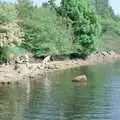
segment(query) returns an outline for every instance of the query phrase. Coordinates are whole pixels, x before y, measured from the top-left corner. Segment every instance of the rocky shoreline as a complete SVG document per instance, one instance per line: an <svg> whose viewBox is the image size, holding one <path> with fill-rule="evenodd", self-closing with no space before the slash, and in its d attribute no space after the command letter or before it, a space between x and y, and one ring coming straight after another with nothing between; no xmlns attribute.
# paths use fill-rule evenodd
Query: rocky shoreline
<svg viewBox="0 0 120 120"><path fill-rule="evenodd" d="M23 63L24 64L17 64L17 69L15 69L15 65L0 65L0 85L4 85L14 83L18 83L22 81L27 79L31 79L37 76L42 77L43 77L45 73L52 72L57 70L61 70L66 69L77 67L89 65L101 64L115 62L116 60L120 60L120 54L117 54L113 52L100 52L98 53L92 53L92 54L88 56L86 60L78 59L69 60L59 61L51 61L47 63L43 69L40 68L41 64L42 63L29 63L29 66Z"/></svg>

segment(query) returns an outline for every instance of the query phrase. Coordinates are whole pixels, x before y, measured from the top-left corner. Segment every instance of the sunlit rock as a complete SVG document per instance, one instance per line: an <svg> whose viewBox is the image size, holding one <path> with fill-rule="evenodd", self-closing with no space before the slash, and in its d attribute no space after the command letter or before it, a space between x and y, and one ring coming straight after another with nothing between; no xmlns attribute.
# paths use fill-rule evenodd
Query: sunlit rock
<svg viewBox="0 0 120 120"><path fill-rule="evenodd" d="M73 78L72 82L83 82L87 81L87 79L86 75L81 75L79 76L78 76L74 78Z"/></svg>

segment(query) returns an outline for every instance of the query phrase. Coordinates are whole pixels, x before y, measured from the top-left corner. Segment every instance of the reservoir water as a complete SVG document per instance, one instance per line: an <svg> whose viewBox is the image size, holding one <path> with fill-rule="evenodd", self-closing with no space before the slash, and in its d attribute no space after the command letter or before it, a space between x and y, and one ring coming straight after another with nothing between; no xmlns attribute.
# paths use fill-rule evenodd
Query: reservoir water
<svg viewBox="0 0 120 120"><path fill-rule="evenodd" d="M117 62L113 64L100 65L88 66L60 71L55 72L47 74L41 79L39 77L34 80L17 85L0 86L0 120L120 120L120 62ZM78 83L72 83L72 79L77 76L82 74L85 74L88 78L88 82Z"/></svg>

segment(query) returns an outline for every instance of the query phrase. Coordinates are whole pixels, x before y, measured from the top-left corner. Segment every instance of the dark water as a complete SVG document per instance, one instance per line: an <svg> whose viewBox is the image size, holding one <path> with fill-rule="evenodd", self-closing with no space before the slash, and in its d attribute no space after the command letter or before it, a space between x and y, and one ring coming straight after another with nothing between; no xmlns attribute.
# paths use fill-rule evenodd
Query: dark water
<svg viewBox="0 0 120 120"><path fill-rule="evenodd" d="M38 79L34 81L30 81L16 86L17 85L11 85L6 87L4 86L0 87L0 120L120 120L120 62L118 62L114 64L92 66L88 66L80 68L65 70L60 72L50 73L49 75L45 75L45 76L42 80ZM81 74L86 74L88 78L88 82L80 84L81 83L72 83L72 78Z"/></svg>

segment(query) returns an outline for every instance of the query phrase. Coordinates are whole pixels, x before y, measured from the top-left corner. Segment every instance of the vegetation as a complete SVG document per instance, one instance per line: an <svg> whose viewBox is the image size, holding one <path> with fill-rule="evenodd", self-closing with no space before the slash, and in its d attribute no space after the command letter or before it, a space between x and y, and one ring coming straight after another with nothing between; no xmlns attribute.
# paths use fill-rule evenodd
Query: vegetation
<svg viewBox="0 0 120 120"><path fill-rule="evenodd" d="M95 50L109 50L113 48L108 46L112 46L115 41L109 38L115 36L116 39L119 39L120 33L120 24L119 20L120 20L119 16L115 15L114 11L110 5L108 0L62 0L59 7L55 5L55 0L50 0L46 3L43 3L43 7L34 6L31 0L17 0L17 4L13 4L0 2L0 59L8 59L9 54L13 53L15 57L25 52L22 51L27 51L31 52L37 56L56 55L62 55L66 54L68 55L72 53L78 54L83 57L85 57L89 54ZM109 44L105 43L109 40ZM100 42L100 35L102 40ZM102 26L102 32L101 29L101 24ZM101 21L100 19L99 15L101 17ZM119 50L118 49L113 50Z"/></svg>
<svg viewBox="0 0 120 120"><path fill-rule="evenodd" d="M12 21L17 19L17 12L14 5L6 3L0 3L0 24L3 24L5 22Z"/></svg>
<svg viewBox="0 0 120 120"><path fill-rule="evenodd" d="M84 8L80 10L78 14L77 10L72 6L69 7L74 10L74 14L71 16L75 16L75 18L71 19L70 16L66 16L67 10L66 8L65 10L66 5L63 0L61 5L59 9L54 5L55 0L49 0L47 4L43 4L47 6L43 8L36 7L27 7L31 5L30 1L27 6L25 1L24 3L24 0L19 0L18 3L18 12L26 13L27 14L23 17L24 23L24 30L25 36L24 47L33 52L38 56L50 54L60 54L71 53L75 52L81 54L82 56L86 56L87 55L94 50L95 50L99 35L100 31L99 27L100 25L98 18L95 12L88 2L88 1L81 3L80 1L78 5L77 4L75 5ZM66 0L65 3L71 3ZM72 35L72 31L73 29L74 36ZM22 1L22 5L21 5L19 1ZM27 10L23 7L28 8L28 13ZM86 7L88 8L85 12ZM59 15L57 14L59 11ZM25 16L28 15L28 17ZM72 10L71 13L73 12Z"/></svg>
<svg viewBox="0 0 120 120"><path fill-rule="evenodd" d="M62 17L57 16L55 12L48 10L50 9L44 8L34 8L33 12L32 10L32 15L25 20L24 23L24 27L25 39L23 45L24 47L32 52L34 52L34 54L38 56L45 55L50 55L59 54L70 53L72 49L72 30L70 26L66 26L64 21L62 18Z"/></svg>
<svg viewBox="0 0 120 120"><path fill-rule="evenodd" d="M12 52L13 51L14 51L13 53L17 50L13 49L16 47L14 46L20 46L21 42L22 44L23 37L24 35L23 30L19 25L19 19L17 17L17 11L15 7L16 6L11 4L5 3L0 3L0 61L3 60L5 60L9 58L9 57L8 53L10 53L9 50L9 49L13 48ZM13 57L17 56L13 54L12 56L15 56ZM7 53L6 55L6 51L8 51Z"/></svg>
<svg viewBox="0 0 120 120"><path fill-rule="evenodd" d="M90 0L95 7L97 12L101 17L102 30L101 35L101 42L100 49L103 50L113 50L117 52L120 52L119 46L120 42L120 38L119 40L120 34L120 17L114 13L113 9L112 8L109 4L109 0Z"/></svg>
<svg viewBox="0 0 120 120"><path fill-rule="evenodd" d="M86 1L84 0L62 0L61 4L61 8L60 8L62 16L67 17L71 20L73 29L74 31L75 41L74 39L74 44L76 47L76 52L77 52L83 55L81 56L85 56L87 55L96 49L97 47L98 42L100 33L100 20L98 16L96 14L95 10L91 6L87 0Z"/></svg>

